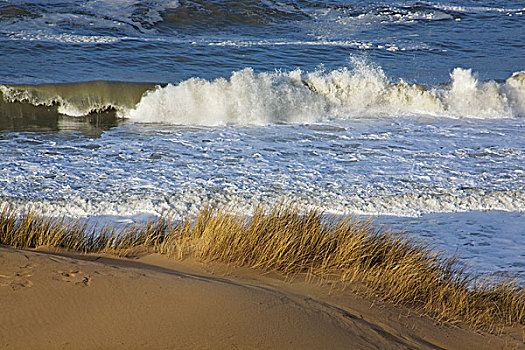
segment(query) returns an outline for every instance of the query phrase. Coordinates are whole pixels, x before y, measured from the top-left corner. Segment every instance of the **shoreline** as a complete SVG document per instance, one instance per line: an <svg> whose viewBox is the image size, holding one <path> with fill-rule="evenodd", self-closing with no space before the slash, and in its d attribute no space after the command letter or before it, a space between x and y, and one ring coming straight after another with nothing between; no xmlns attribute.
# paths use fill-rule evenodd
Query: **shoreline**
<svg viewBox="0 0 525 350"><path fill-rule="evenodd" d="M102 254L81 254L57 248L43 247L31 250L21 250L1 245L0 250L1 267L0 290L4 312L0 313L0 345L5 348L182 348L205 348L216 349L251 348L261 349L270 348L352 348L488 349L525 348L521 327L505 327L500 335L476 332L464 325L439 324L409 308L371 300L347 290L309 282L302 275L289 280L276 273L263 274L251 269L216 263L200 263L190 259L182 261L155 254L145 254L131 259Z"/></svg>
<svg viewBox="0 0 525 350"><path fill-rule="evenodd" d="M456 265L455 257L447 257L406 234L351 217L341 218L327 217L317 210L302 212L290 204L284 203L271 208L257 208L250 218L239 217L228 208L204 207L197 216L179 222L167 216L152 219L143 225L95 227L86 222L43 217L31 211L19 215L6 203L0 213L0 240L1 248L0 295L5 304L0 340L6 339L5 347L40 348L49 338L54 348L106 348L121 344L123 348L320 348L391 348L462 348L525 348L525 291L514 280L496 279L466 273ZM66 332L68 341L60 342Z"/></svg>

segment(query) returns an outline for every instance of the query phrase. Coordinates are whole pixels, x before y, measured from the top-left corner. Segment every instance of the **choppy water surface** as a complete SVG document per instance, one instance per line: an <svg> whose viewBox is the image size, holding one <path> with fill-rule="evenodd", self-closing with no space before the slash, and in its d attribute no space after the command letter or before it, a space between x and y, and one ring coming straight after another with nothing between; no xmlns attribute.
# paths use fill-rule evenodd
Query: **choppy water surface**
<svg viewBox="0 0 525 350"><path fill-rule="evenodd" d="M0 198L22 208L33 206L49 215L91 218L97 220L140 220L168 209L179 217L195 212L208 202L230 205L247 214L258 203L272 204L284 199L337 214L379 215L378 220L428 240L439 249L462 256L462 260L472 271L517 274L525 279L525 137L525 7L521 1L363 2L341 1L104 1L6 1L0 3Z"/></svg>

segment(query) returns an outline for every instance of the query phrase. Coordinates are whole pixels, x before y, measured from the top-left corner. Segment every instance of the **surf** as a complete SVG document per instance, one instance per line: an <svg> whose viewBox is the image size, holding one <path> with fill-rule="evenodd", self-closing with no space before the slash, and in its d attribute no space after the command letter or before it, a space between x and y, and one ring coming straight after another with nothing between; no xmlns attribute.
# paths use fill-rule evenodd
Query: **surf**
<svg viewBox="0 0 525 350"><path fill-rule="evenodd" d="M112 113L118 118L140 123L160 123L178 125L218 126L223 125L264 125L286 123L313 123L335 118L343 119L362 118L415 117L482 118L512 118L525 116L525 71L516 72L503 82L489 81L480 81L471 69L455 68L450 74L450 83L434 86L427 86L389 78L379 66L357 60L351 66L328 71L321 68L310 72L298 69L290 71L257 72L251 68L234 71L229 78L210 80L194 77L175 84L166 84L100 81L31 85L0 85L0 116L5 119L14 115L23 116L45 111L47 115L81 117L108 112Z"/></svg>

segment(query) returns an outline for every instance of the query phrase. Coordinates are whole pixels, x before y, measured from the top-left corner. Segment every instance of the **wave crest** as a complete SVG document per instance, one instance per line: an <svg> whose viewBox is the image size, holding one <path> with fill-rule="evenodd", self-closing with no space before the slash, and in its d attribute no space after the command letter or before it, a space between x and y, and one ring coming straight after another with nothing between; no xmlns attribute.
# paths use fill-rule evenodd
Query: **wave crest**
<svg viewBox="0 0 525 350"><path fill-rule="evenodd" d="M211 81L195 78L184 81L179 84L160 87L146 93L138 105L123 116L139 122L158 122L174 124L215 125L236 124L309 123L329 117L344 118L429 115L457 118L497 118L520 117L525 115L525 72L517 72L504 83L480 82L470 69L455 68L451 74L451 83L444 86L429 88L416 84L410 84L402 80L398 82L391 81L380 68L358 62L353 69L344 68L340 70L307 72L296 70L291 72L257 73L248 68L233 73L229 80L223 78Z"/></svg>
<svg viewBox="0 0 525 350"><path fill-rule="evenodd" d="M21 103L36 106L56 106L58 113L71 116L85 116L91 113L101 112L111 109L124 113L126 110L134 108L141 98L146 89L150 89L155 85L147 83L127 83L104 81L90 81L92 82L51 84L31 85L0 85L0 91L5 102L10 103Z"/></svg>
<svg viewBox="0 0 525 350"><path fill-rule="evenodd" d="M427 116L461 118L504 118L525 116L525 72L516 72L504 82L480 81L470 69L456 68L451 72L451 82L445 85L430 87L389 79L381 68L355 59L352 67L329 71L320 69L312 72L297 70L286 72L268 72L256 73L251 67L235 72L229 77L212 80L193 78L178 83L161 86L145 83L125 83L101 81L65 84L21 85L0 85L4 103L0 103L0 108L17 103L39 106L54 106L59 114L81 116L113 109L120 118L128 118L136 122L149 122L185 125L262 125L278 123L311 123L334 117L343 119L367 117Z"/></svg>
<svg viewBox="0 0 525 350"><path fill-rule="evenodd" d="M319 95L304 86L300 78L300 70L289 73L265 73L255 74L251 68L247 68L233 73L229 80L221 79L210 81L194 78L185 81L177 85L168 85L146 93L136 108L132 110L125 116L133 120L144 122L159 122L179 124L218 125L227 123L244 124L261 124L285 122L312 122L326 111L326 105Z"/></svg>

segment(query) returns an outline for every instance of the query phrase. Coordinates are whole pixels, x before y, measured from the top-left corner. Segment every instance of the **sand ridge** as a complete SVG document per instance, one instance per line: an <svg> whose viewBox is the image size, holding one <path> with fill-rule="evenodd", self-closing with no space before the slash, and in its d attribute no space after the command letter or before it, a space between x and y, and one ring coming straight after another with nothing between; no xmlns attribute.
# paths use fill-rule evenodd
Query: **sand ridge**
<svg viewBox="0 0 525 350"><path fill-rule="evenodd" d="M512 329L502 336L479 334L465 328L438 325L428 318L419 316L406 308L372 303L349 292L335 290L330 294L328 287L307 283L299 278L291 282L274 275L264 275L250 270L215 264L201 264L190 261L181 262L164 256L148 255L132 259L124 259L101 255L82 255L59 252L18 250L0 246L0 296L3 306L0 315L0 347L12 349L133 349L377 349L514 349L525 348L520 330Z"/></svg>

